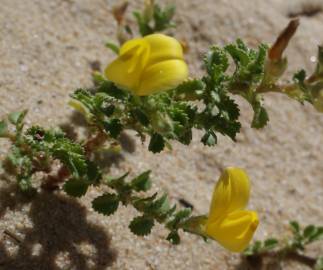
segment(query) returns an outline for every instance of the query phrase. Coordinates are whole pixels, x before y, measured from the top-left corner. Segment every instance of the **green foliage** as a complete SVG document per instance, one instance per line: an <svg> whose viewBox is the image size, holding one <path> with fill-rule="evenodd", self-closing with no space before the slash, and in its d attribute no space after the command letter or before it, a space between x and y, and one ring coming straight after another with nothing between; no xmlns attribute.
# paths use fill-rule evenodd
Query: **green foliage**
<svg viewBox="0 0 323 270"><path fill-rule="evenodd" d="M161 32L170 28L174 28L175 24L172 20L175 13L175 5L169 5L164 8L160 7L158 4L154 4L152 0L147 2L145 10L142 12L137 11L133 12L135 18L138 25L140 34L143 36L158 32Z"/></svg>
<svg viewBox="0 0 323 270"><path fill-rule="evenodd" d="M146 171L135 177L127 181L128 173L116 178L107 178L104 182L107 186L116 192L115 194L107 193L98 197L93 200L92 205L96 212L106 215L112 215L117 209L119 204L127 205L131 205L142 214L141 215L133 219L129 226L130 230L137 235L146 235L150 233L152 228L156 222L163 224L170 232L166 239L172 243L177 245L180 241L178 231L180 229L185 229L185 223L191 216L191 209L184 209L177 211L175 205L171 206L167 193L159 197L157 193L150 196L139 196L138 192L148 191L151 186L150 171Z"/></svg>
<svg viewBox="0 0 323 270"><path fill-rule="evenodd" d="M88 187L87 183L83 181L80 179L71 179L66 182L65 183L63 187L64 191L69 195L75 197L80 197L86 194Z"/></svg>
<svg viewBox="0 0 323 270"><path fill-rule="evenodd" d="M6 121L0 121L0 137L7 137L8 135L8 126Z"/></svg>
<svg viewBox="0 0 323 270"><path fill-rule="evenodd" d="M292 91L289 91L290 98L291 97L292 97L298 100L299 102L304 103L304 101L312 102L311 101L312 99L310 91L306 84L306 80L305 82L306 76L306 71L302 69L294 74L293 79L295 85Z"/></svg>
<svg viewBox="0 0 323 270"><path fill-rule="evenodd" d="M271 251L279 246L279 242L277 239L273 238L269 238L264 241L256 241L252 244L244 251L244 255L247 256L251 256L253 255Z"/></svg>
<svg viewBox="0 0 323 270"><path fill-rule="evenodd" d="M86 157L83 147L78 143L73 142L64 136L66 135L60 130L56 129L47 129L37 126L33 126L24 131L24 124L23 120L26 114L26 111L9 114L8 119L15 127L15 131L11 134L12 144L13 144L7 158L7 164L6 168L8 172L14 171L19 187L24 191L33 190L32 182L33 176L37 171L48 172L54 160L58 160L67 169L70 179L64 184L64 189L69 195L79 197L85 194L89 185L98 183L101 177L101 173L98 167Z"/></svg>
<svg viewBox="0 0 323 270"><path fill-rule="evenodd" d="M289 240L289 244L290 248L297 250L297 249L302 250L304 250L306 245L310 244L315 241L323 240L323 226L319 227L314 225L310 225L306 226L302 231L300 227L300 226L296 221L292 221L290 224L293 234L293 238Z"/></svg>
<svg viewBox="0 0 323 270"><path fill-rule="evenodd" d="M192 212L190 208L187 208L180 210L175 213L172 217L167 224L167 227L173 229L173 230L177 228L179 224L190 217L191 213Z"/></svg>
<svg viewBox="0 0 323 270"><path fill-rule="evenodd" d="M10 168L14 170L19 188L24 192L27 192L32 190L32 183L31 183L33 171L32 162L32 158L24 153L18 146L14 145L13 145L10 150L10 151L7 156L7 164Z"/></svg>
<svg viewBox="0 0 323 270"><path fill-rule="evenodd" d="M135 217L131 222L129 226L130 230L135 234L139 236L143 236L147 235L151 233L151 230L154 225L154 219L151 218L147 216L143 215L144 216Z"/></svg>
<svg viewBox="0 0 323 270"><path fill-rule="evenodd" d="M176 231L171 231L168 235L166 239L171 243L174 245L176 245L180 244L180 237L178 233L178 231L174 230Z"/></svg>
<svg viewBox="0 0 323 270"><path fill-rule="evenodd" d="M282 259L291 254L303 253L308 245L316 241L323 240L323 227L321 226L309 225L302 229L297 221L292 221L289 223L292 235L286 239L269 238L264 241L256 241L247 248L244 252L244 256L259 256L257 257L265 256L269 254L275 254ZM321 258L317 258L316 263L316 269L321 269L322 261L321 263Z"/></svg>
<svg viewBox="0 0 323 270"><path fill-rule="evenodd" d="M323 257L319 257L316 262L314 269L315 270L323 270Z"/></svg>
<svg viewBox="0 0 323 270"><path fill-rule="evenodd" d="M108 42L104 45L108 48L111 49L114 53L118 55L119 53L119 46L111 42Z"/></svg>
<svg viewBox="0 0 323 270"><path fill-rule="evenodd" d="M108 193L103 194L105 195L100 196L93 200L92 205L93 209L99 213L103 214L108 216L114 213L117 209L119 205L119 199L117 195Z"/></svg>
<svg viewBox="0 0 323 270"><path fill-rule="evenodd" d="M198 99L204 102L204 108L197 116L198 121L197 126L205 130L205 134L201 141L207 145L211 145L217 141L215 132L218 132L229 137L234 140L236 135L239 131L241 126L238 121L239 111L237 104L229 97L226 87L226 85L228 78L225 72L228 67L228 59L226 53L221 49L217 47L212 47L206 55L204 59L204 64L207 74L201 79L205 86L202 92L199 89L197 94L201 93Z"/></svg>
<svg viewBox="0 0 323 270"><path fill-rule="evenodd" d="M17 112L10 113L8 116L8 120L14 125L21 125L25 116L26 116L27 112L26 109L25 111Z"/></svg>
<svg viewBox="0 0 323 270"><path fill-rule="evenodd" d="M148 191L151 187L152 183L151 182L150 175L151 171L150 170L143 172L143 173L136 177L131 181L131 185L134 190L139 192L140 191Z"/></svg>
<svg viewBox="0 0 323 270"><path fill-rule="evenodd" d="M53 158L60 160L64 165L66 165L75 178L80 178L87 174L87 167L85 155L84 151L80 145L72 143L71 141L65 138L61 138L56 140L55 142L49 150L52 154Z"/></svg>
<svg viewBox="0 0 323 270"><path fill-rule="evenodd" d="M162 151L163 150L165 146L165 141L161 134L155 133L154 133L151 138L148 149L152 152L154 153L158 153Z"/></svg>
<svg viewBox="0 0 323 270"><path fill-rule="evenodd" d="M264 75L265 62L267 50L268 49L266 45L262 44L258 47L258 51L248 48L239 38L235 44L231 44L225 47L225 49L231 56L236 66L235 72L230 79L229 88L232 92L240 95L246 99L251 105L254 111L254 115L251 126L255 128L261 128L265 126L269 119L266 111L262 104L262 99L257 90L263 79Z"/></svg>

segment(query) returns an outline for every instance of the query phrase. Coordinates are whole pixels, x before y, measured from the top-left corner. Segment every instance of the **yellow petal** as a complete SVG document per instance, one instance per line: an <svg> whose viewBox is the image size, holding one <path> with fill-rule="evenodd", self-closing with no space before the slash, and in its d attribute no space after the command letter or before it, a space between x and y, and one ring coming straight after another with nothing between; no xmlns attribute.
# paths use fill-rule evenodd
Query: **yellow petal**
<svg viewBox="0 0 323 270"><path fill-rule="evenodd" d="M222 219L215 222L207 222L206 227L206 232L210 237L214 239L227 249L233 252L242 252L248 245L251 240L256 229L259 223L259 220L256 212L250 211L243 210L239 211L236 211L229 214Z"/></svg>
<svg viewBox="0 0 323 270"><path fill-rule="evenodd" d="M143 40L142 38L134 38L136 39L132 39L124 43L121 47L119 51L119 56L131 55L132 54L131 52L134 48L138 48L138 47L142 46Z"/></svg>
<svg viewBox="0 0 323 270"><path fill-rule="evenodd" d="M124 88L130 89L131 90L138 87L139 82L142 72L146 65L148 60L149 54L149 47L146 42L141 39L135 39L127 42L121 47L119 57L106 67L105 73L106 77L110 80Z"/></svg>
<svg viewBox="0 0 323 270"><path fill-rule="evenodd" d="M213 221L213 222L221 218L231 212L244 209L248 203L250 192L250 184L249 179L247 175L243 170L239 168L229 167L222 173L214 190L210 209L209 216L209 220Z"/></svg>
<svg viewBox="0 0 323 270"><path fill-rule="evenodd" d="M174 88L182 82L188 77L188 68L185 62L181 60L168 60L159 62L145 69L140 80L140 84L137 90L135 90L135 93L140 96L152 94L160 91L167 90Z"/></svg>
<svg viewBox="0 0 323 270"><path fill-rule="evenodd" d="M181 44L175 39L169 36L168 36L161 34L153 34L145 37L144 40L149 44L150 50L150 54L149 58L148 65L151 65L165 60L178 59L183 60L183 50Z"/></svg>

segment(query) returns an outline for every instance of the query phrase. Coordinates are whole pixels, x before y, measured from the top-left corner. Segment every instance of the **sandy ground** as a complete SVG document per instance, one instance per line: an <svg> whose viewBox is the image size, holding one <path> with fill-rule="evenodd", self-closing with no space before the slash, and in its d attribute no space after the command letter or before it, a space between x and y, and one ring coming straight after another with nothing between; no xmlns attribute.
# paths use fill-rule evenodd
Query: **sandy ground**
<svg viewBox="0 0 323 270"><path fill-rule="evenodd" d="M266 128L259 131L250 129L249 125L252 115L249 106L240 99L243 127L237 144L221 136L217 147L211 148L203 147L196 138L189 148L175 143L172 152L168 151L155 155L151 154L133 137L136 148L135 153L124 153L123 158L111 163L111 173L117 175L127 170L135 174L149 168L153 169L156 190L167 190L174 201L182 197L194 205L195 214L205 213L208 209L213 186L223 166L239 166L247 169L252 181L252 196L249 208L259 211L261 223L256 235L257 240L271 235L285 233L288 221L294 218L304 224L314 223L322 225L323 219L323 118L309 105L303 106L279 94L269 94L265 101L271 120ZM14 187L0 181L0 270L27 269L102 269L167 270L245 269L238 256L228 253L215 242L207 244L196 237L183 233L181 246L171 246L164 238L166 231L160 226L155 227L151 236L140 238L132 235L126 227L136 212L132 209L122 208L115 216L108 218L99 215L89 210L90 200L103 190L93 189L82 200L72 200L61 194L41 194L31 203L14 194ZM14 110L29 108L28 122L51 126L62 123L72 111L67 105L68 96L74 89L91 84L90 62L98 60L104 65L114 57L104 46L104 42L115 37L115 24L109 11L117 1L91 0L0 0L0 117ZM187 0L177 2L178 37L189 41L190 51L188 58L192 74L200 72L200 64L197 60L211 43L224 44L241 36L250 46L255 46L261 41L270 43L288 21L288 14L303 11L304 3L323 6L322 1L271 0L266 1L254 0ZM289 48L290 70L294 71L302 67L313 71L317 45L323 43L323 12L310 17L302 16L300 29ZM323 243L310 247L309 254L314 255L323 254ZM294 263L284 263L282 269L307 269ZM4 233L4 229L12 232L21 240L15 241ZM7 145L1 140L0 155L4 155ZM138 1L131 1L131 8L139 5Z"/></svg>

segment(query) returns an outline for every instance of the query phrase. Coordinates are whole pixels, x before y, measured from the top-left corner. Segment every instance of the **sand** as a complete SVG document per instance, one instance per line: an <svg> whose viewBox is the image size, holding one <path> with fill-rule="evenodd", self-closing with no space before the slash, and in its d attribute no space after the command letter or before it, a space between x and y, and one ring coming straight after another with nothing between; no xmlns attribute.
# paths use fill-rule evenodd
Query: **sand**
<svg viewBox="0 0 323 270"><path fill-rule="evenodd" d="M202 214L208 211L212 188L218 177L222 168L226 166L239 166L247 170L253 183L249 208L258 211L261 222L254 238L261 239L274 235L286 234L288 220L296 220L305 225L310 223L323 224L323 115L318 113L309 105L304 106L279 94L268 94L264 100L270 116L270 124L262 130L254 130L250 128L252 113L250 108L242 99L236 98L242 109L242 129L236 143L224 137L220 137L218 145L212 148L204 147L198 140L198 133L194 134L194 142L188 147L175 143L173 151L166 151L153 156L133 135L129 135L135 147L135 152L125 152L120 159L111 160L110 175L118 175L128 170L134 174L152 168L155 181L153 189L169 192L173 201L183 198L193 205L195 214ZM160 226L156 226L150 236L142 238L134 236L126 227L137 212L130 208L121 208L113 217L105 217L95 213L89 207L92 198L102 193L104 189L92 188L88 194L79 200L70 199L60 192L53 194L40 194L32 203L16 194L14 186L2 179L0 183L0 270L25 269L72 269L169 270L246 269L238 255L229 253L215 242L206 243L194 236L182 232L182 245L172 246L164 239L167 232ZM91 85L90 63L99 60L104 67L114 55L103 46L107 40L115 40L115 23L110 13L111 7L119 1L90 0L0 0L0 117L14 110L29 109L28 124L36 123L48 126L63 124L72 113L67 104L70 93L77 88ZM251 46L257 46L261 42L271 43L288 21L288 14L303 11L305 3L323 7L322 1L267 0L232 1L218 0L177 0L178 38L188 40L190 49L187 59L192 74L201 74L201 56L212 43L222 45L241 37ZM316 46L323 43L323 11L311 16L301 16L301 25L287 52L290 64L288 76L302 67L311 72L315 66ZM313 256L323 254L322 242L311 247L307 253ZM307 269L302 265L288 262L283 264L283 269ZM0 156L4 155L8 145L1 139ZM131 1L130 9L140 6L138 1ZM14 240L5 231L13 233L18 239Z"/></svg>

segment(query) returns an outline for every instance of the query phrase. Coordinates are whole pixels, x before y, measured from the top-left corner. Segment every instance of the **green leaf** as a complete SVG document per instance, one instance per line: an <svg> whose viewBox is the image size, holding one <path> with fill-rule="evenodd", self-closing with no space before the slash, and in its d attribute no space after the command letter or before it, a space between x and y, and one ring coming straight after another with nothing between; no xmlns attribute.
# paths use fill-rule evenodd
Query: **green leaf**
<svg viewBox="0 0 323 270"><path fill-rule="evenodd" d="M153 12L152 16L147 16L147 12L145 11L141 13L137 11L133 12L133 14L135 18L138 25L140 34L144 36L154 33L163 31L169 28L171 28L175 27L175 23L172 20L173 17L175 13L175 6L173 5L169 5L164 8L164 9L159 6L160 5L154 4L153 8ZM147 7L150 8L152 7Z"/></svg>
<svg viewBox="0 0 323 270"><path fill-rule="evenodd" d="M163 137L159 134L158 133L154 133L151 138L148 149L150 151L154 153L158 153L162 151L163 150L165 146L165 142Z"/></svg>
<svg viewBox="0 0 323 270"><path fill-rule="evenodd" d="M0 121L0 137L7 137L8 133L8 127L7 122L3 120L4 121Z"/></svg>
<svg viewBox="0 0 323 270"><path fill-rule="evenodd" d="M314 231L308 238L309 238L309 242L311 242L319 240L323 240L323 227L316 227Z"/></svg>
<svg viewBox="0 0 323 270"><path fill-rule="evenodd" d="M115 189L119 190L123 190L126 185L126 184L125 180L129 173L128 171L127 173L126 173L120 177L116 178L108 177L106 180L107 185L112 188Z"/></svg>
<svg viewBox="0 0 323 270"><path fill-rule="evenodd" d="M225 48L229 53L237 65L247 66L250 60L248 55L246 51L241 49L236 45L232 44L228 45Z"/></svg>
<svg viewBox="0 0 323 270"><path fill-rule="evenodd" d="M244 250L243 254L246 256L251 256L259 254L261 250L263 247L263 243L260 241L255 241L255 242L251 244Z"/></svg>
<svg viewBox="0 0 323 270"><path fill-rule="evenodd" d="M300 226L298 222L296 221L292 221L289 223L292 230L295 235L299 235L300 233Z"/></svg>
<svg viewBox="0 0 323 270"><path fill-rule="evenodd" d="M202 96L203 91L205 87L205 85L203 81L198 79L192 79L183 82L174 90L177 97L181 97L181 100L193 100L200 99Z"/></svg>
<svg viewBox="0 0 323 270"><path fill-rule="evenodd" d="M191 215L192 211L190 208L184 208L186 209L182 209L178 211L175 215L176 218L179 219L183 219L187 218Z"/></svg>
<svg viewBox="0 0 323 270"><path fill-rule="evenodd" d="M181 222L184 220L185 220L190 216L192 211L191 210L190 208L186 208L178 211L173 215L172 219L168 222L166 226L169 228L174 229L176 229L176 226Z"/></svg>
<svg viewBox="0 0 323 270"><path fill-rule="evenodd" d="M141 236L147 235L151 233L151 230L154 225L154 219L151 218L144 215L144 216L135 217L131 222L129 226L130 230L135 234Z"/></svg>
<svg viewBox="0 0 323 270"><path fill-rule="evenodd" d="M153 33L153 29L149 26L149 21L137 11L136 10L133 14L135 18L138 25L140 34L143 36L145 36Z"/></svg>
<svg viewBox="0 0 323 270"><path fill-rule="evenodd" d="M28 192L32 190L31 177L30 175L26 176L19 176L17 177L18 183L18 185L21 191L24 192Z"/></svg>
<svg viewBox="0 0 323 270"><path fill-rule="evenodd" d="M319 257L316 262L315 267L314 265L314 270L323 270L323 257Z"/></svg>
<svg viewBox="0 0 323 270"><path fill-rule="evenodd" d="M204 61L204 65L208 73L208 74L212 80L219 81L219 79L224 79L223 74L227 69L229 67L229 63L226 51L218 47L214 46L210 48L210 50L205 54Z"/></svg>
<svg viewBox="0 0 323 270"><path fill-rule="evenodd" d="M118 55L119 53L119 46L114 43L110 42L108 42L104 45L108 48L111 49L114 53Z"/></svg>
<svg viewBox="0 0 323 270"><path fill-rule="evenodd" d="M279 241L277 239L273 238L268 238L270 239L266 239L264 242L264 249L269 250L271 250L277 247L279 243Z"/></svg>
<svg viewBox="0 0 323 270"><path fill-rule="evenodd" d="M167 194L163 194L160 198L154 201L151 205L149 211L158 215L161 216L168 212L170 210L170 206Z"/></svg>
<svg viewBox="0 0 323 270"><path fill-rule="evenodd" d="M97 91L100 92L102 92L108 94L109 96L114 98L118 100L124 100L129 96L128 92L124 91L116 86L113 82L105 80L104 83L101 84Z"/></svg>
<svg viewBox="0 0 323 270"><path fill-rule="evenodd" d="M268 123L269 119L268 114L265 108L263 107L262 106L260 102L257 102L253 104L254 114L251 126L253 128L258 128L256 129L263 128Z"/></svg>
<svg viewBox="0 0 323 270"><path fill-rule="evenodd" d="M107 132L112 136L110 137L117 138L119 136L123 128L123 127L119 119L112 119L110 120L105 122L105 123L104 127L106 132Z"/></svg>
<svg viewBox="0 0 323 270"><path fill-rule="evenodd" d="M150 175L151 171L149 170L148 170L138 176L132 180L131 185L132 186L134 190L139 191L146 191L150 189L152 184L151 182Z"/></svg>
<svg viewBox="0 0 323 270"><path fill-rule="evenodd" d="M171 21L175 13L176 9L174 5L169 5L164 8L166 9L162 9L159 5L155 4L154 8L154 12L153 16L154 20L154 32L158 32L168 29L166 28L171 28L175 27L175 23Z"/></svg>
<svg viewBox="0 0 323 270"><path fill-rule="evenodd" d="M102 173L98 166L93 162L88 160L86 161L87 167L87 180L92 183L99 183L102 178Z"/></svg>
<svg viewBox="0 0 323 270"><path fill-rule="evenodd" d="M310 238L312 235L316 233L317 229L314 225L310 225L306 226L303 232L303 236L306 238Z"/></svg>
<svg viewBox="0 0 323 270"><path fill-rule="evenodd" d="M7 160L15 167L21 166L22 165L24 161L24 157L21 151L17 146L13 145L10 150L9 154L7 156Z"/></svg>
<svg viewBox="0 0 323 270"><path fill-rule="evenodd" d="M263 246L263 243L260 241L255 241L254 245L253 246L253 252L255 253L259 253Z"/></svg>
<svg viewBox="0 0 323 270"><path fill-rule="evenodd" d="M27 111L28 110L23 110L25 111L14 112L9 114L8 117L9 121L14 125L18 125L21 124L24 119L25 115L26 117Z"/></svg>
<svg viewBox="0 0 323 270"><path fill-rule="evenodd" d="M95 85L97 86L103 84L106 80L104 76L101 72L97 71L93 71L92 74L92 80L94 84Z"/></svg>
<svg viewBox="0 0 323 270"><path fill-rule="evenodd" d="M250 245L243 251L243 255L246 256L250 256L254 255L253 247L254 246Z"/></svg>
<svg viewBox="0 0 323 270"><path fill-rule="evenodd" d="M139 108L136 108L131 111L131 112L134 118L142 124L142 125L147 127L148 126L150 122L148 117L147 116L144 112L144 111Z"/></svg>
<svg viewBox="0 0 323 270"><path fill-rule="evenodd" d="M113 104L109 104L105 106L103 106L102 105L101 110L105 115L105 116L109 117L112 116L115 110L115 106Z"/></svg>
<svg viewBox="0 0 323 270"><path fill-rule="evenodd" d="M177 231L171 231L168 235L166 239L171 243L175 245L181 244L180 243L180 237Z"/></svg>
<svg viewBox="0 0 323 270"><path fill-rule="evenodd" d="M306 72L303 68L302 70L300 70L294 74L293 79L296 82L300 84L303 84L306 78Z"/></svg>
<svg viewBox="0 0 323 270"><path fill-rule="evenodd" d="M69 195L75 197L80 197L86 194L88 188L88 184L83 180L79 179L71 179L66 182L65 183L63 187L64 191Z"/></svg>
<svg viewBox="0 0 323 270"><path fill-rule="evenodd" d="M112 214L117 210L119 203L119 198L118 196L114 194L107 193L103 195L96 198L92 201L92 206L94 210L104 215L106 215L108 216Z"/></svg>
<svg viewBox="0 0 323 270"><path fill-rule="evenodd" d="M51 150L52 152L53 157L59 159L63 164L67 166L75 178L79 178L83 176L87 173L87 166L86 159L83 148L79 145L70 141L67 139L63 138L63 139L56 140Z"/></svg>
<svg viewBox="0 0 323 270"><path fill-rule="evenodd" d="M217 138L216 134L212 131L207 131L209 132L206 132L203 136L201 140L204 145L210 146L214 146L217 142Z"/></svg>

